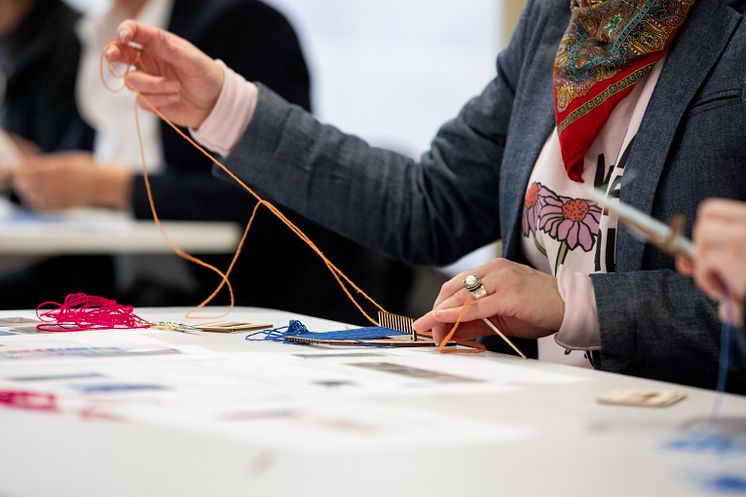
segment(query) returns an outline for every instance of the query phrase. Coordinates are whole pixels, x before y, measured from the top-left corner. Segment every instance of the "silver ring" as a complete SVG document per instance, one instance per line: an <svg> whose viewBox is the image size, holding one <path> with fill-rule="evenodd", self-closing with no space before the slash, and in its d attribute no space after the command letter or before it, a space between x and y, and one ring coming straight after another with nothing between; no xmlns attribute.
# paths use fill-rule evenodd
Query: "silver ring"
<svg viewBox="0 0 746 497"><path fill-rule="evenodd" d="M464 286L467 291L471 294L474 299L479 299L487 295L486 289L480 280L478 276L471 274L466 277L464 281Z"/></svg>

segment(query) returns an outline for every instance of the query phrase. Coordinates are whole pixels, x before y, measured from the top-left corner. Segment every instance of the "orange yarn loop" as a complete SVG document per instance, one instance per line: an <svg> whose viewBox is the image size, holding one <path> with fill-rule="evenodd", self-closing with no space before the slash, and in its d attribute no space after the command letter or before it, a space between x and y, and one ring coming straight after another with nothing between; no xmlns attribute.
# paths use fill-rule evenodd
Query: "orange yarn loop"
<svg viewBox="0 0 746 497"><path fill-rule="evenodd" d="M234 293L229 277L242 250L248 234L259 208L263 206L268 210L313 250L322 261L335 279L347 297L364 317L375 326L381 325L369 315L351 292L350 287L381 312L387 312L379 303L365 292L329 259L325 255L304 232L271 203L265 200L217 159L166 117L141 93L136 92L135 117L144 180L148 199L154 221L166 243L176 254L186 260L211 270L221 278L220 284L207 298L186 315L188 317L202 309L211 302L225 285L230 295L230 307L223 315L227 314L234 306ZM137 100L145 104L147 108L161 119L179 135L224 172L234 181L249 193L257 202L241 238L229 267L225 273L215 267L188 253L176 245L168 236L160 221L153 199L143 147L139 117L139 108ZM131 51L136 54L131 62L127 63L124 73L117 71L113 63L107 60L105 55L109 47L118 44L117 40L112 40L104 48L101 55L100 76L102 83L112 92L122 91L125 87L135 91L128 82L128 76L132 69L140 63L141 49ZM445 345L452 340L463 316L472 301L470 298L465 303L457 320L446 339L439 346L440 352L464 352L471 353L485 351L484 346L467 340L455 339L455 343L471 347L467 350L444 350ZM106 64L112 75L123 80L123 87L113 88L106 81L103 68Z"/></svg>
<svg viewBox="0 0 746 497"><path fill-rule="evenodd" d="M457 317L457 319L450 331L438 346L439 351L444 354L451 353L478 353L482 352L486 349L484 345L474 342L453 338L460 325L466 312L475 300L471 295L464 303ZM466 350L456 349L445 349L446 345L452 341L459 344L467 344L471 348Z"/></svg>
<svg viewBox="0 0 746 497"><path fill-rule="evenodd" d="M195 308L190 314L204 308L226 285L230 295L230 309L235 305L234 293L229 277L242 249L250 228L260 206L264 206L311 248L323 261L348 298L368 321L375 325L379 324L362 307L346 285L348 285L379 310L386 312L384 308L368 295L326 257L320 249L300 229L272 204L264 199L235 175L225 166L163 115L143 94L137 93L138 98L155 114L165 122L183 138L220 168L256 199L257 203L248 222L228 270L224 273L217 268L188 253L176 245L168 236L160 221L153 199L143 150L139 119L139 107L135 103L135 112L138 140L140 144L140 157L143 167L143 175L149 202L154 220L165 241L176 254L189 261L211 270L221 277L221 282L214 292ZM132 89L127 80L129 72L140 62L140 50L134 50L135 58L127 66L125 72L118 72L112 63L106 61L107 65L114 76L122 79L124 83L123 87L113 88L107 84L103 72L106 50L117 41L113 40L103 49L101 57L102 61L100 68L102 82L110 91L119 92L126 87Z"/></svg>

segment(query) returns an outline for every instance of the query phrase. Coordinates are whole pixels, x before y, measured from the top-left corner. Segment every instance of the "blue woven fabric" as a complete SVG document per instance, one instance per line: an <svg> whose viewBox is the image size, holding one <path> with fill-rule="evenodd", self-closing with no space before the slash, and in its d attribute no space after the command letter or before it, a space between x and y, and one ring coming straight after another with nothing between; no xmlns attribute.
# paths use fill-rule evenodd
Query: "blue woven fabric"
<svg viewBox="0 0 746 497"><path fill-rule="evenodd" d="M287 326L270 330L263 330L247 335L245 340L254 341L263 341L286 342L285 338L289 336L320 340L370 340L381 339L393 336L408 335L407 333L381 327L368 327L326 332L311 332L299 321L295 320L291 320Z"/></svg>

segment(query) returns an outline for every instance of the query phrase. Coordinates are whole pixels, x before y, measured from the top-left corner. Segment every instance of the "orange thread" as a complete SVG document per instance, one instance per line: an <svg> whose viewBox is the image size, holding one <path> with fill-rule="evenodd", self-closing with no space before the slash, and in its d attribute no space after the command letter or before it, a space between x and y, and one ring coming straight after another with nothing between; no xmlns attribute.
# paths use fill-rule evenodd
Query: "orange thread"
<svg viewBox="0 0 746 497"><path fill-rule="evenodd" d="M468 309L475 300L470 296L464 303L457 317L456 321L447 335L441 342L438 347L439 351L444 354L453 353L478 353L482 352L486 349L484 345L474 342L462 339L454 338L455 334L459 328L465 314ZM453 342L470 347L469 349L445 349L446 345L452 341Z"/></svg>
<svg viewBox="0 0 746 497"><path fill-rule="evenodd" d="M366 293L327 257L304 232L271 203L265 200L224 165L160 112L148 99L139 92L135 92L137 97L135 104L135 118L145 185L148 199L154 221L165 241L176 254L184 259L213 271L221 278L221 282L212 294L186 315L189 316L203 308L226 286L230 295L230 307L223 315L227 314L234 306L234 293L229 277L242 250L250 228L260 207L263 206L267 209L307 245L324 263L347 297L364 317L375 326L381 325L369 315L351 292L350 287L380 311L387 312L380 304ZM244 231L228 270L224 273L217 268L188 253L176 245L168 236L160 221L154 202L148 176L140 127L138 99L169 126L180 136L221 169L234 181L249 193L257 202ZM104 48L101 55L100 78L105 87L113 92L119 92L126 87L134 91L128 80L128 76L133 67L140 62L141 50L133 50L136 55L132 61L126 64L125 72L116 71L113 63L104 58L109 46L118 45L117 40L112 40ZM453 338L467 309L473 300L469 299L465 303L456 322L446 338L439 346L440 353L462 352L467 353L477 353L486 350L483 345L466 340ZM124 80L121 88L113 88L106 82L103 67L105 62L113 76ZM470 347L470 349L444 350L445 345L452 340L456 343ZM432 333L423 333L430 336Z"/></svg>
<svg viewBox="0 0 746 497"><path fill-rule="evenodd" d="M387 311L356 284L342 271L330 261L305 233L272 204L265 200L226 167L167 118L142 94L136 92L138 99L189 143L212 162L223 170L226 174L255 198L257 203L237 249L228 271L224 273L217 268L186 252L171 241L161 223L155 207L148 178L147 166L145 161L139 122L139 106L135 102L135 114L140 153L147 194L154 221L167 244L179 256L189 261L211 270L221 277L221 283L213 293L188 314L191 314L205 307L225 285L228 289L231 299L228 312L234 307L234 298L232 286L229 280L229 276L240 253L258 208L264 206L314 251L322 260L345 294L363 316L371 323L378 326L378 322L365 311L347 286L348 285L379 310L385 312ZM100 76L105 87L114 92L120 92L125 87L134 91L127 80L130 70L140 62L141 50L132 50L135 54L133 60L127 63L124 73L117 71L112 63L104 58L109 46L118 45L116 40L112 40L104 48L101 55ZM112 75L123 80L123 87L113 88L106 82L103 70L105 60Z"/></svg>

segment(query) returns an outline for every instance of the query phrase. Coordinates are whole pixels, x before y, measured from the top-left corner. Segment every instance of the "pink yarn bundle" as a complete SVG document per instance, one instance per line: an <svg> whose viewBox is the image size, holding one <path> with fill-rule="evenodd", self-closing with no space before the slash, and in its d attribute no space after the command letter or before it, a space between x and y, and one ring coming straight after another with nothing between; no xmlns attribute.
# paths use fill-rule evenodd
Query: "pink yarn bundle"
<svg viewBox="0 0 746 497"><path fill-rule="evenodd" d="M44 323L37 325L37 331L50 332L73 332L97 329L124 329L145 328L149 327L149 323L135 314L132 306L122 305L113 300L95 296L90 296L84 293L69 294L62 304L50 301L40 304L36 310L37 317ZM48 310L42 309L53 305L55 308Z"/></svg>
<svg viewBox="0 0 746 497"><path fill-rule="evenodd" d="M40 411L57 411L58 407L56 397L52 394L32 392L22 391L6 391L4 390L0 392L0 405L21 409Z"/></svg>

